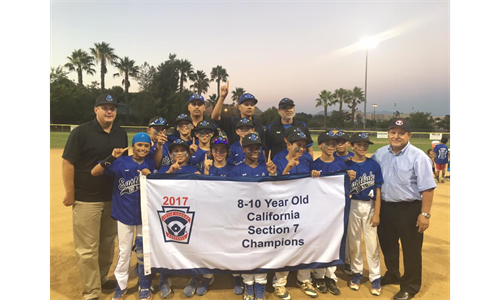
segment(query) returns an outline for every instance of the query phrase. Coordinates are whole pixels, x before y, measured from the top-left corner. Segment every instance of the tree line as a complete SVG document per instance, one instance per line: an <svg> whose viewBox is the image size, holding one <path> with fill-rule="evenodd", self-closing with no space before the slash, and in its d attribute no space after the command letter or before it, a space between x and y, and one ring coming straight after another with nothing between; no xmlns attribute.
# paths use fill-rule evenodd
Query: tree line
<svg viewBox="0 0 500 300"><path fill-rule="evenodd" d="M125 125L136 125L143 126L152 116L159 115L173 121L181 113L185 113L187 100L192 93L206 94L212 82L217 84L217 92L205 97L208 106L214 107L218 99L221 82L226 82L229 77L227 70L219 64L212 68L209 75L202 70L195 70L190 60L178 58L176 54L169 54L169 59L154 67L145 62L141 66L128 56L119 57L109 43L101 42L94 45L88 52L82 49L76 49L67 58L68 62L62 67L51 68L50 85L51 123L68 124L79 124L92 119L94 102L99 94L109 92L125 105L119 108L119 112L125 115ZM323 117L297 112L296 118L307 123L310 128L348 128L355 129L362 121L361 116L355 114L357 106L365 101L363 89L355 86L352 90L341 88L334 91L322 90L316 100L316 107L322 106L324 111ZM439 124L434 121L429 113L416 112L414 117L422 130L431 130L436 126L449 130L449 115L447 125L445 120ZM231 94L233 105L225 105L225 114L238 116L235 106L240 96L246 92L243 87L235 87ZM255 118L266 124L279 119L277 108L271 107ZM106 88L105 77L110 67L116 67L117 71L112 77L123 77L121 85ZM101 81L93 81L84 86L83 73L93 76L99 73ZM367 128L383 128L386 123L367 119ZM139 84L139 92L134 93L129 92L131 78ZM69 72L77 72L77 83L68 79ZM339 104L338 110L328 114L328 106ZM344 104L348 105L349 111L343 109Z"/></svg>

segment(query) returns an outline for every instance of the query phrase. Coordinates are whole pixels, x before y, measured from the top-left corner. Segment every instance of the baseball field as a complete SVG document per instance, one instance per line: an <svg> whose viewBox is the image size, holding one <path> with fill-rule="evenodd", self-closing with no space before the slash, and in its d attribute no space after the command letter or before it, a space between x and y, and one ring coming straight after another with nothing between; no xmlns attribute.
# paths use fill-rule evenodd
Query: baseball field
<svg viewBox="0 0 500 300"><path fill-rule="evenodd" d="M72 220L71 207L65 207L62 203L64 192L61 173L62 165L61 154L63 145L53 149L51 138L50 163L50 299L82 299L82 288L76 263L72 232ZM414 299L450 299L450 180L439 184L434 193L434 200L431 212L432 216L429 229L425 232L423 250L423 282L421 290ZM391 299L394 294L398 292L400 286L394 285L384 286L382 295L377 297L371 295L367 268L365 263L362 285L359 291L353 291L348 288L347 283L350 277L337 270L337 275L339 279L337 284L342 292L338 297L331 294L321 294L315 299ZM216 275L214 283L208 293L201 297L196 295L191 299L211 299L215 300L236 299L242 299L242 296L238 296L233 293L231 280L228 275ZM188 276L172 278L173 293L169 295L166 299L187 299L182 292L188 281ZM294 300L311 299L295 284L296 272L290 272L287 287ZM138 299L137 284L137 279L131 267L129 282L129 290L124 299ZM269 273L266 298L272 300L280 299L273 294L272 281L272 274ZM153 281L155 291L152 299L162 299L158 290L158 276ZM105 290L99 299L111 299L113 295L113 290ZM113 277L113 269L116 262L117 252L117 246L115 252L115 261L108 276ZM380 250L382 273L386 270L383 261L383 255ZM135 260L133 255L132 266L135 266ZM315 152L316 158L320 152ZM401 255L401 269L403 264Z"/></svg>

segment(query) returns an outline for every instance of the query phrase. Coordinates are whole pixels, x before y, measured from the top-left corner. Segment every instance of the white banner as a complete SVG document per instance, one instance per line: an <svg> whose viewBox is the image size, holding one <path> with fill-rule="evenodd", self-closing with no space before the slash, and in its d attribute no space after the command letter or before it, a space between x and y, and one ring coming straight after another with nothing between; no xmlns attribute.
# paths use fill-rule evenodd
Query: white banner
<svg viewBox="0 0 500 300"><path fill-rule="evenodd" d="M314 178L304 175L296 175L262 178L257 177L238 179L189 174L156 174L141 178L141 198L144 244L144 252L146 275L152 269L162 269L173 274L236 273L248 273L323 267L343 264L346 227L350 202L346 189L346 173Z"/></svg>
<svg viewBox="0 0 500 300"><path fill-rule="evenodd" d="M430 133L430 140L441 140L442 136L442 133Z"/></svg>
<svg viewBox="0 0 500 300"><path fill-rule="evenodd" d="M388 132L377 132L377 138L388 138Z"/></svg>

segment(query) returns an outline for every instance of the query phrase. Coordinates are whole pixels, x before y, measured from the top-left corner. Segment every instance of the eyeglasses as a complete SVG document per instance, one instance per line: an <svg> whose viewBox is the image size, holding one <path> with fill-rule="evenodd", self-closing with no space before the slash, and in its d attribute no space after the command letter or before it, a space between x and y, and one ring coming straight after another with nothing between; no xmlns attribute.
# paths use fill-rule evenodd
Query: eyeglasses
<svg viewBox="0 0 500 300"><path fill-rule="evenodd" d="M109 111L114 112L118 109L115 107L111 106L107 107L103 106L99 106L101 110L102 109L104 111Z"/></svg>

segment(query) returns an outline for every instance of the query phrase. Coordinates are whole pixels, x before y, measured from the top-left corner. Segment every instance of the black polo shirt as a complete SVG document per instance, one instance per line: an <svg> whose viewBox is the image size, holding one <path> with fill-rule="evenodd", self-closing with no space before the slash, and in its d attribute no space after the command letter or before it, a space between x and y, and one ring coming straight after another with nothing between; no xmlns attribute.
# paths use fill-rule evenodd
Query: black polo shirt
<svg viewBox="0 0 500 300"><path fill-rule="evenodd" d="M97 165L99 161L103 160L111 154L114 148L124 148L128 146L128 138L125 130L114 123L109 134L104 131L96 119L76 127L70 134L66 143L62 157L74 164L75 170L74 184L75 188L75 200L87 202L92 202L111 201L112 193L113 178L106 176L92 176L90 172ZM127 153L122 154L127 156Z"/></svg>
<svg viewBox="0 0 500 300"><path fill-rule="evenodd" d="M281 151L287 149L284 141L286 128L282 123L280 118L280 120L272 123L268 126L266 134L266 139L265 146L266 144L266 149L270 149L271 153L271 159L273 159L276 154ZM308 138L312 140L311 135L305 123L294 119L290 126L297 126L306 134ZM312 146L311 144L307 147Z"/></svg>
<svg viewBox="0 0 500 300"><path fill-rule="evenodd" d="M242 118L220 116L220 120L215 123L226 133L229 140L229 143L232 144L240 140L240 138L236 132L236 123ZM265 141L265 126L261 123L252 118L252 121L254 125L255 130L260 136L262 141Z"/></svg>

